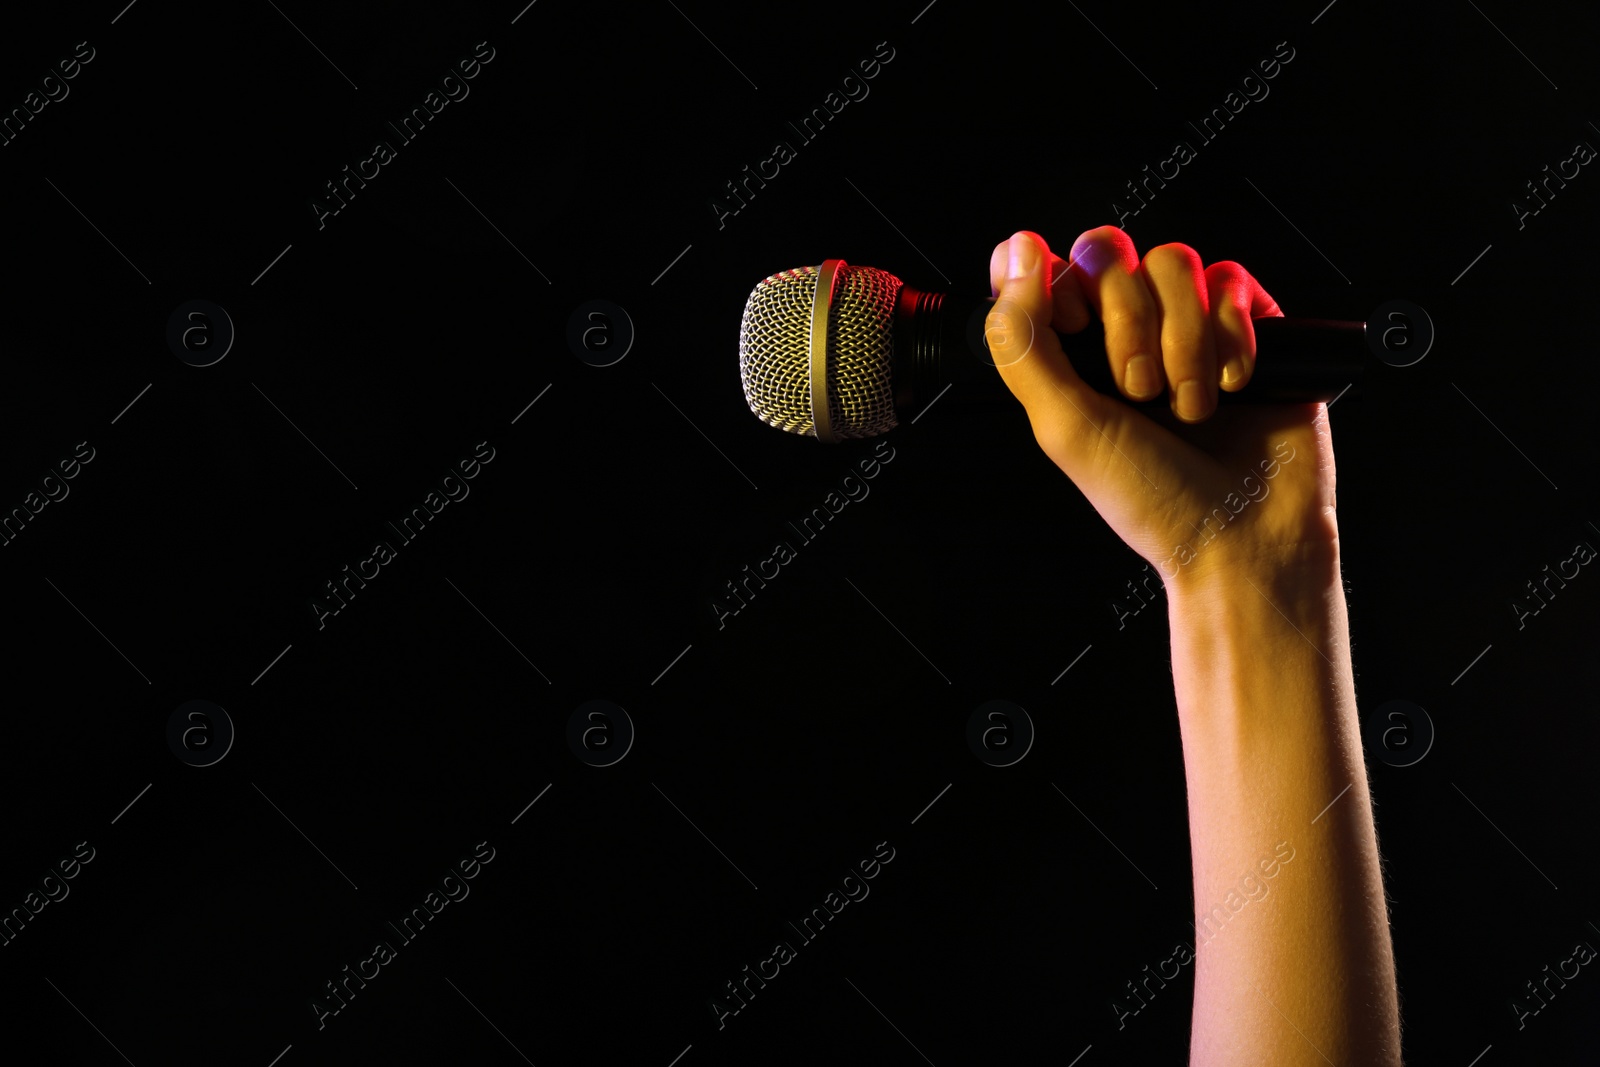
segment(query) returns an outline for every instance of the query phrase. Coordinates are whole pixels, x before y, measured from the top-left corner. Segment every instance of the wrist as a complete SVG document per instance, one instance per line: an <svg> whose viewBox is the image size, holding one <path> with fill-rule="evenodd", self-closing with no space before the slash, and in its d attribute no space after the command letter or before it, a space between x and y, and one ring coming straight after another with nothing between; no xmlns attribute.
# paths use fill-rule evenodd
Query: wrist
<svg viewBox="0 0 1600 1067"><path fill-rule="evenodd" d="M1169 586L1169 616L1174 677L1180 719L1202 750L1208 746L1201 736L1218 726L1236 742L1248 737L1267 745L1286 744L1290 738L1273 727L1285 714L1308 723L1342 715L1346 702L1337 698L1351 680L1344 598L1336 541L1282 546L1256 556L1212 561ZM1302 736L1289 746L1309 751L1323 746Z"/></svg>
<svg viewBox="0 0 1600 1067"><path fill-rule="evenodd" d="M1341 589L1339 539L1312 541L1267 547L1228 557L1199 558L1166 579L1170 615L1175 625L1193 616L1213 616L1218 613L1251 615L1260 607L1272 612L1271 604L1286 609L1288 604L1301 604L1311 600L1320 602L1330 590Z"/></svg>
<svg viewBox="0 0 1600 1067"><path fill-rule="evenodd" d="M1191 821L1218 833L1218 825L1246 818L1251 807L1278 813L1267 820L1275 827L1285 813L1310 805L1305 818L1360 775L1361 755L1345 604L1336 543L1287 546L1248 562L1198 571L1168 595L1174 689L1191 794Z"/></svg>

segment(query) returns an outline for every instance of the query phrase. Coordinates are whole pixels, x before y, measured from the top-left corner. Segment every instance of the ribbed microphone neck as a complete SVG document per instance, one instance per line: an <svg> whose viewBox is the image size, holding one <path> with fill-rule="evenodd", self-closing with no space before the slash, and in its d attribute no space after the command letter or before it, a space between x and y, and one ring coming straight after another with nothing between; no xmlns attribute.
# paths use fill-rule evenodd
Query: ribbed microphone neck
<svg viewBox="0 0 1600 1067"><path fill-rule="evenodd" d="M945 307L947 294L920 290L903 284L897 296L894 334L893 383L897 406L912 404L915 398L931 396L930 387L937 389L934 383L940 376L941 353L946 341Z"/></svg>

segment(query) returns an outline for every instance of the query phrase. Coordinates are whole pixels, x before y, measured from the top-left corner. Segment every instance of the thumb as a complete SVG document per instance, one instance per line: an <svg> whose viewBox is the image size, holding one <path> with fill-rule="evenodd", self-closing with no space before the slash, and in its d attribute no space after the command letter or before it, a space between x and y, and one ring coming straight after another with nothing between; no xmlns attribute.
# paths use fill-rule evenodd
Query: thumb
<svg viewBox="0 0 1600 1067"><path fill-rule="evenodd" d="M1079 453L1089 437L1098 437L1106 421L1115 415L1105 397L1081 380L1062 349L1057 335L1051 328L1053 308L1047 265L1051 255L1043 239L1031 231L1019 231L996 248L990 263L995 269L990 283L999 285L998 296L985 321L985 340L1004 383L1025 408L1038 443L1056 463L1066 469L1069 455Z"/></svg>

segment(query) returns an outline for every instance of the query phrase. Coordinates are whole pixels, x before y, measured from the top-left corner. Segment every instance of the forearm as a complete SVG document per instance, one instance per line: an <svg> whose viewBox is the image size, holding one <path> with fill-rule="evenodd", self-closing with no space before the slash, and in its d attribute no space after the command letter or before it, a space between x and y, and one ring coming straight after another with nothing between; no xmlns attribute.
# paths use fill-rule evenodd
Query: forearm
<svg viewBox="0 0 1600 1067"><path fill-rule="evenodd" d="M1399 1065L1398 1008L1392 952L1354 694L1346 609L1335 542L1328 550L1300 550L1292 558L1178 576L1171 584L1170 611L1174 676L1185 760L1194 869L1197 962L1192 1049L1193 1067L1253 1064Z"/></svg>

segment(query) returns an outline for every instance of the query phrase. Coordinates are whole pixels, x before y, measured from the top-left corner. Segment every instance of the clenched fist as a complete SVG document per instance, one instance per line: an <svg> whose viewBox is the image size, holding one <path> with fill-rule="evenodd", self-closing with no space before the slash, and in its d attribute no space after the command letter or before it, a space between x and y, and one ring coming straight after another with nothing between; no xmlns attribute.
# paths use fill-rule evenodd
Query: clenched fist
<svg viewBox="0 0 1600 1067"><path fill-rule="evenodd" d="M1157 568L1168 583L1243 567L1247 573L1294 563L1316 564L1336 547L1334 462L1324 403L1217 407L1217 391L1244 388L1253 373L1256 355L1252 318L1283 315L1276 302L1244 267L1228 260L1205 267L1196 251L1178 243L1158 246L1140 258L1129 235L1108 225L1079 235L1065 262L1035 233L1021 230L993 250L989 280L998 297L986 320L986 338L1002 379L1025 408L1037 441L1130 547ZM1168 392L1170 411L1152 415L1094 390L1077 376L1056 335L1084 330L1093 314L1103 322L1107 359L1123 396L1140 402Z"/></svg>

